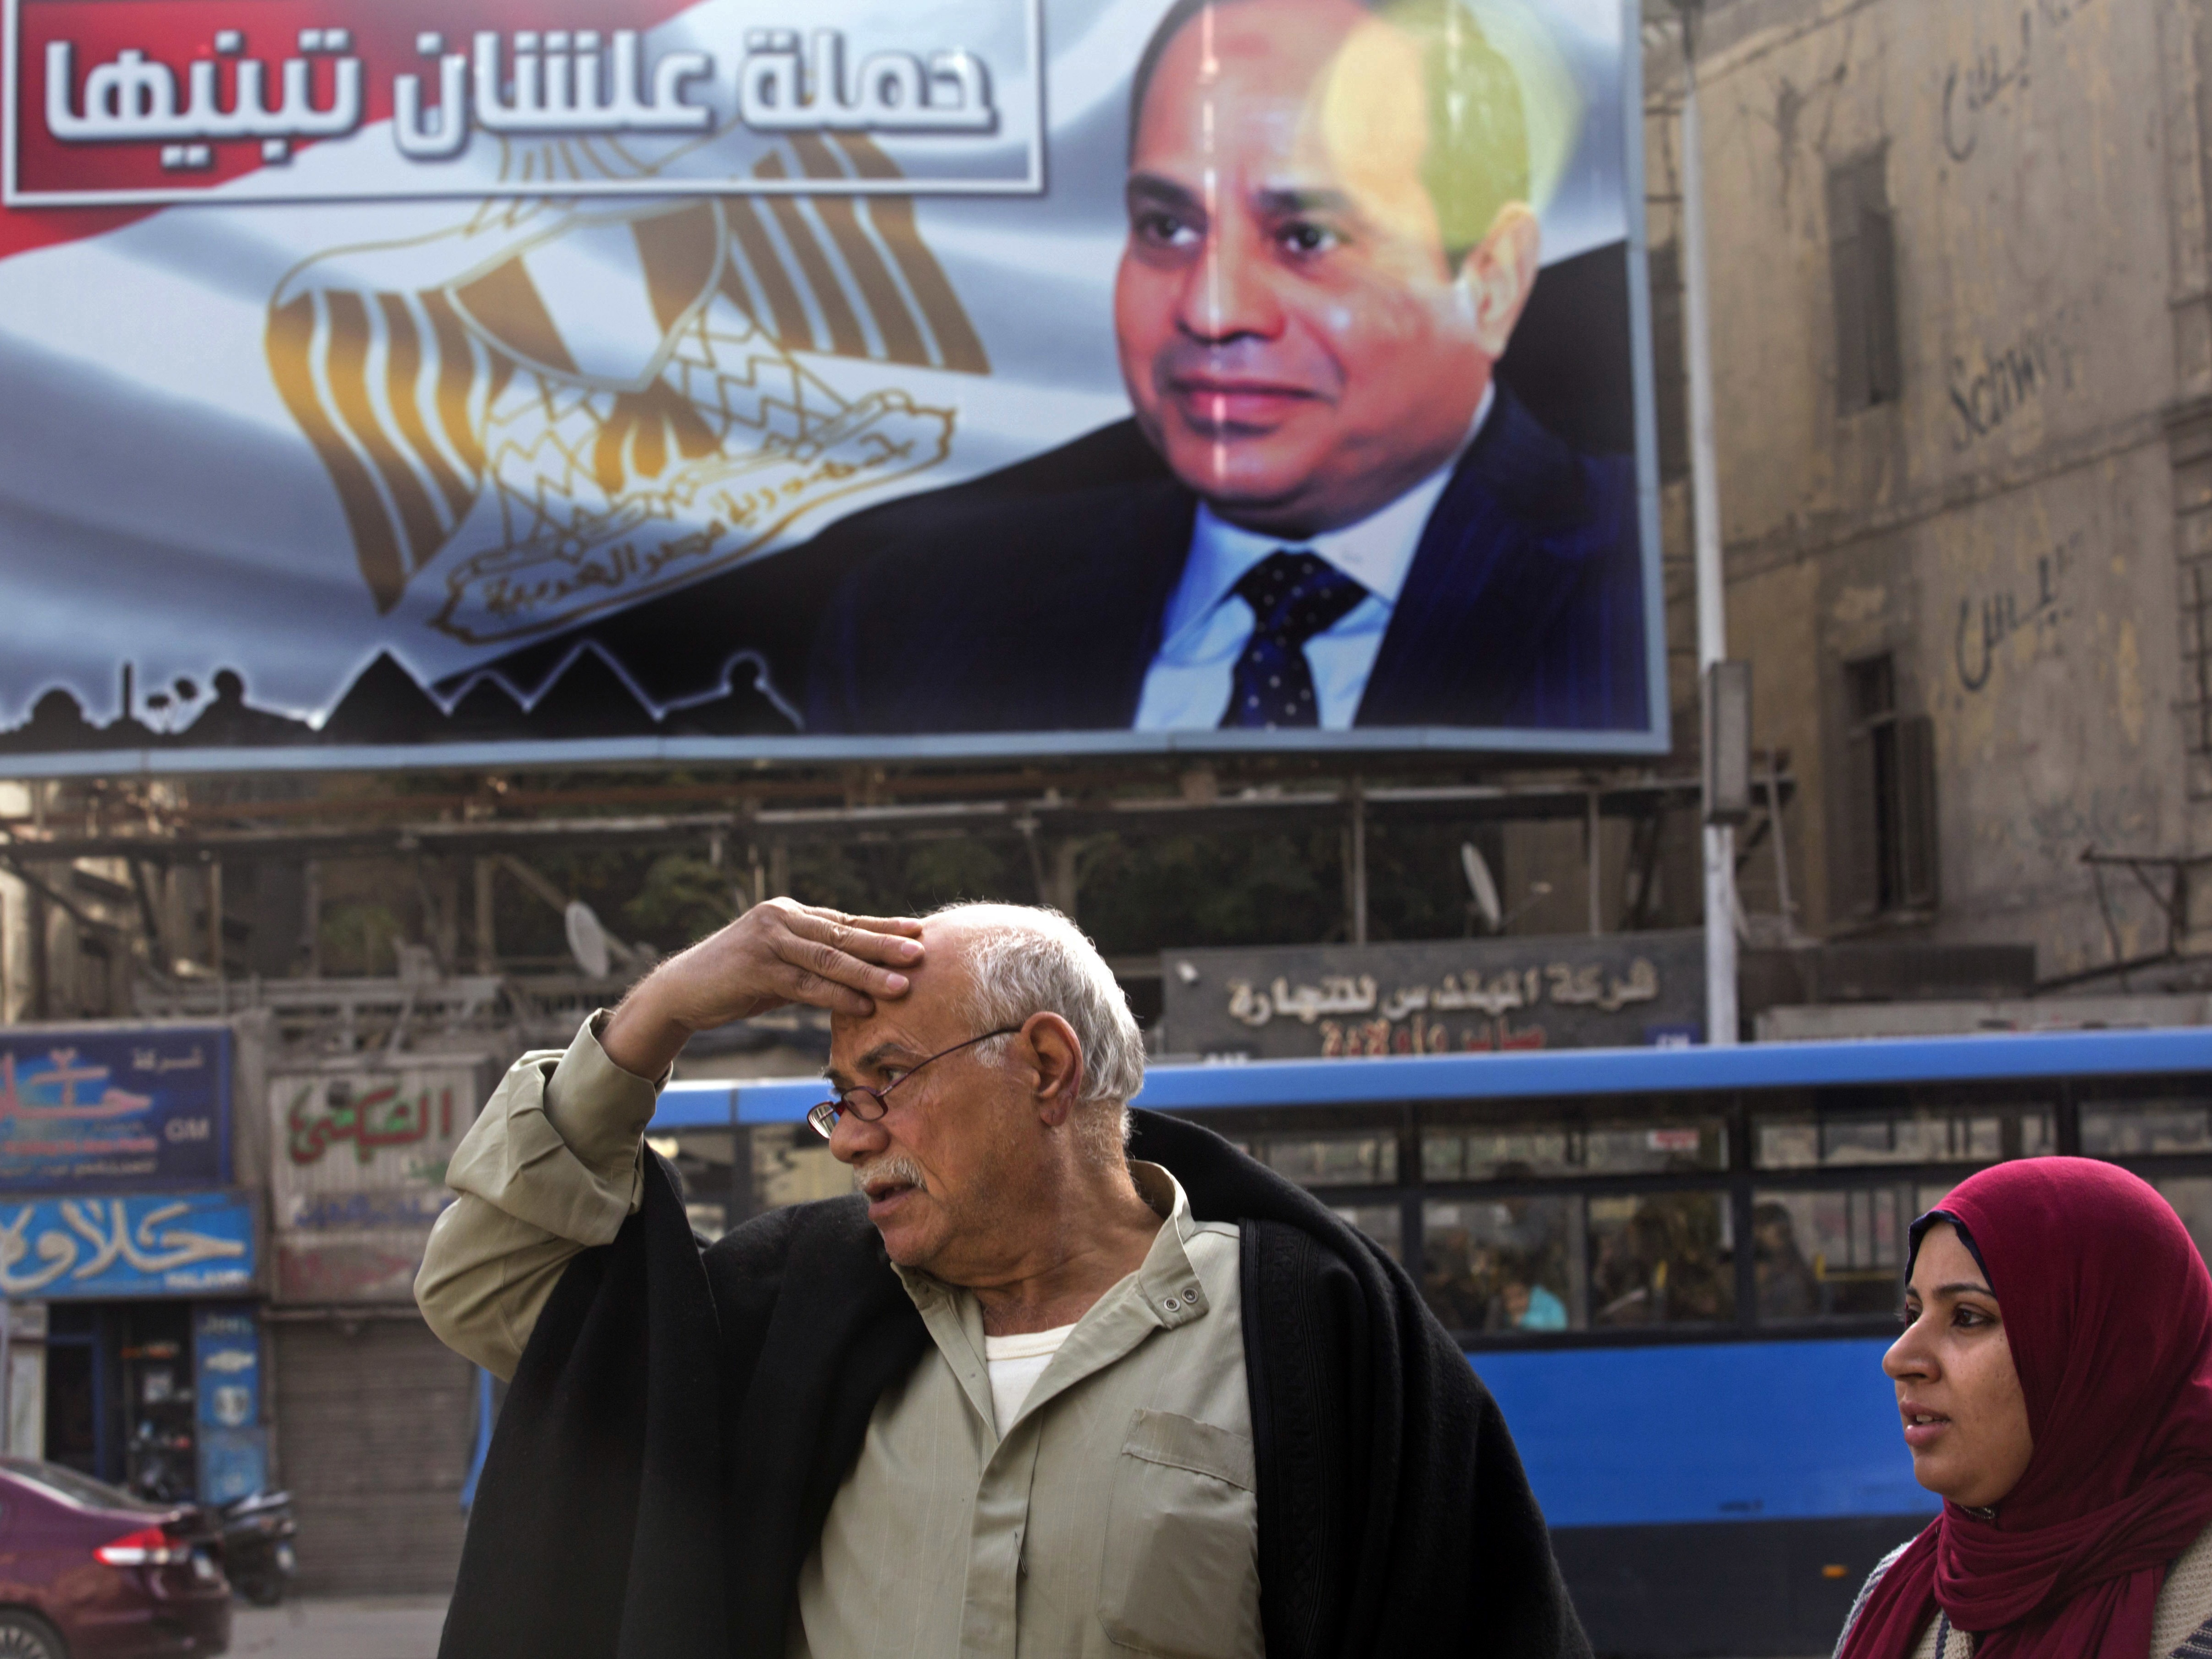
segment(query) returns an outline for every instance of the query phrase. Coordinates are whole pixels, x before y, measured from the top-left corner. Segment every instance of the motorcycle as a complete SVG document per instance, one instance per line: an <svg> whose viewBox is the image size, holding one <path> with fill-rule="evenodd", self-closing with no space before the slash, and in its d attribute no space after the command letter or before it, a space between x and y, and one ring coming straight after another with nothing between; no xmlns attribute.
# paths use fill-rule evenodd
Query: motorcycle
<svg viewBox="0 0 2212 1659"><path fill-rule="evenodd" d="M296 1526L289 1492L255 1493L221 1505L216 1511L221 1520L224 1570L233 1587L255 1606L272 1607L280 1603L295 1570L295 1539Z"/></svg>

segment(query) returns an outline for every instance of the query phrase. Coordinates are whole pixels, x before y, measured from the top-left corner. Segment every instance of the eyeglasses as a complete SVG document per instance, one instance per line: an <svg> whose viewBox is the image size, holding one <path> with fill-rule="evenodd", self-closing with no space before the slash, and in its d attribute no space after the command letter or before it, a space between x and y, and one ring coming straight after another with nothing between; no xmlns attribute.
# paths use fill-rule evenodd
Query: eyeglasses
<svg viewBox="0 0 2212 1659"><path fill-rule="evenodd" d="M857 1085L811 1108L805 1120L824 1139L830 1138L841 1116L848 1111L862 1121L876 1121L887 1113L889 1093L937 1060L996 1037L1018 1034L1020 1026L995 1030L969 1039L922 1060L881 1090Z"/></svg>

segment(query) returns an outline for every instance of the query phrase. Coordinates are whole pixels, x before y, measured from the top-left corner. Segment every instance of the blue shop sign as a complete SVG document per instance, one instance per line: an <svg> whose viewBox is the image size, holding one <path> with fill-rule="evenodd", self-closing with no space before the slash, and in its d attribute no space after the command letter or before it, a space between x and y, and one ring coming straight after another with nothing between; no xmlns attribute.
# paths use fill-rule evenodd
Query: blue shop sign
<svg viewBox="0 0 2212 1659"><path fill-rule="evenodd" d="M0 1190L70 1188L97 1190L161 1183L222 1183L228 1179L231 1033L221 1026L83 1030L16 1028L0 1033Z"/></svg>
<svg viewBox="0 0 2212 1659"><path fill-rule="evenodd" d="M259 1328L251 1304L207 1305L195 1310L193 1329L199 1465L199 1497L203 1502L224 1503L264 1490L267 1483L267 1427L260 1423L261 1352Z"/></svg>
<svg viewBox="0 0 2212 1659"><path fill-rule="evenodd" d="M197 1192L0 1201L0 1295L46 1299L250 1293L257 1275L255 1216L246 1195L230 1192Z"/></svg>
<svg viewBox="0 0 2212 1659"><path fill-rule="evenodd" d="M250 1306L205 1308L197 1310L194 1332L198 1417L203 1427L239 1429L258 1424L260 1394L260 1339L253 1309Z"/></svg>

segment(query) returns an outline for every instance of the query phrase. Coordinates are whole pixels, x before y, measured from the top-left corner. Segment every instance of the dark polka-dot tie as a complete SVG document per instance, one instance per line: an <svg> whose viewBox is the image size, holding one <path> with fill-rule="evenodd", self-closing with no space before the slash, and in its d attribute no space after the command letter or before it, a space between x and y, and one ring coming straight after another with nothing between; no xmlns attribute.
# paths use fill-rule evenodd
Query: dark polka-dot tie
<svg viewBox="0 0 2212 1659"><path fill-rule="evenodd" d="M1231 699L1220 723L1225 728L1316 727L1319 712L1313 676L1304 649L1307 642L1337 623L1367 595L1365 587L1313 553L1285 549L1275 551L1244 574L1232 590L1249 605L1255 619L1253 633L1234 667Z"/></svg>

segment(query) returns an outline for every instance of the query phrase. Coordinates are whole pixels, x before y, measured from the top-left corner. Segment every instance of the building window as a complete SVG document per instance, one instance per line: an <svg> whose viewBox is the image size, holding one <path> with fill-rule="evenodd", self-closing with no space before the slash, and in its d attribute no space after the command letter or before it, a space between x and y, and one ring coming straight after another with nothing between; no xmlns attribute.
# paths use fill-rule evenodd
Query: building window
<svg viewBox="0 0 2212 1659"><path fill-rule="evenodd" d="M1927 911L1937 902L1933 723L1926 717L1904 717L1899 710L1893 658L1886 654L1846 665L1851 726L1847 744L1848 775L1843 805L1847 824L1844 913L1868 917Z"/></svg>
<svg viewBox="0 0 2212 1659"><path fill-rule="evenodd" d="M1886 188L1886 151L1878 151L1832 168L1827 179L1827 196L1837 344L1838 411L1847 414L1898 399L1901 387L1894 229Z"/></svg>
<svg viewBox="0 0 2212 1659"><path fill-rule="evenodd" d="M1660 479L1664 483L1687 477L1690 467L1684 289L1678 246L1671 242L1652 248L1648 257L1656 418Z"/></svg>

